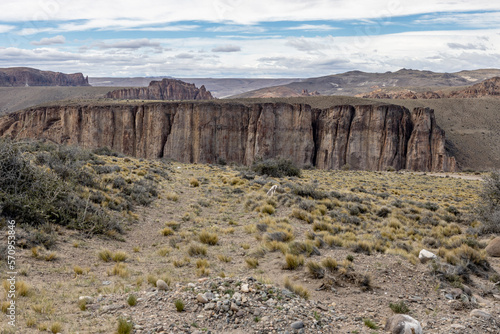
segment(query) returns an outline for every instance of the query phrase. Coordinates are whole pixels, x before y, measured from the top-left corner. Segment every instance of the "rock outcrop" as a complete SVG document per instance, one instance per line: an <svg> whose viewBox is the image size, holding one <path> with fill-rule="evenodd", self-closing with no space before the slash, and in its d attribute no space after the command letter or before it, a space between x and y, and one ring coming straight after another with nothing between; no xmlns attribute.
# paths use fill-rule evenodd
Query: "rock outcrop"
<svg viewBox="0 0 500 334"><path fill-rule="evenodd" d="M366 94L360 94L358 97L380 99L429 99L452 98L475 98L489 96L500 96L500 77L494 77L468 87L445 92L440 90L436 91L416 92L407 89L391 91L383 89L378 89Z"/></svg>
<svg viewBox="0 0 500 334"><path fill-rule="evenodd" d="M88 77L84 77L82 73L66 74L59 72L43 71L36 69L24 67L17 67L13 68L8 68L0 69L0 86L5 87L34 86L90 86L88 82Z"/></svg>
<svg viewBox="0 0 500 334"><path fill-rule="evenodd" d="M108 93L106 97L114 99L129 99L136 100L134 99L149 100L212 100L213 98L210 92L206 90L205 86L202 85L199 89L193 84L188 83L175 79L164 79L161 81L151 81L148 87L131 88L116 90Z"/></svg>
<svg viewBox="0 0 500 334"><path fill-rule="evenodd" d="M405 169L424 171L454 171L456 167L455 159L446 153L444 132L436 124L433 111L425 108L417 108L411 112L406 108L394 105L335 106L327 109L314 109L304 104L266 103L249 105L226 103L200 102L193 103L183 102L152 102L132 105L119 104L37 107L8 115L0 118L0 135L18 138L44 138L58 143L97 147L107 146L115 150L138 157L149 158L167 157L183 162L213 163L220 159L248 165L258 158L284 157L301 166L311 165L324 169L338 169L347 164L352 169L374 170Z"/></svg>

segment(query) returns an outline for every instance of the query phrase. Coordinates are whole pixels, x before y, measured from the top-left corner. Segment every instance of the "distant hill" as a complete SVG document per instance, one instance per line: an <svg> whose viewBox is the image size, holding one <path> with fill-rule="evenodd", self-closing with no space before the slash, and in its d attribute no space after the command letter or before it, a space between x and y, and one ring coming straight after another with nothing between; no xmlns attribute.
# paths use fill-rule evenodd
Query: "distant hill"
<svg viewBox="0 0 500 334"><path fill-rule="evenodd" d="M15 87L38 86L89 86L88 77L84 77L82 73L66 74L60 72L44 71L32 68L24 67L13 67L11 68L4 68L0 69L0 87Z"/></svg>
<svg viewBox="0 0 500 334"><path fill-rule="evenodd" d="M381 99L429 99L452 98L476 98L488 96L500 96L500 77L493 77L476 84L462 88L430 91L418 91L410 89L393 88L391 89L378 89L366 94L359 94L358 97Z"/></svg>
<svg viewBox="0 0 500 334"><path fill-rule="evenodd" d="M406 69L402 69L396 72L374 73L369 73L358 71L352 71L344 73L315 78L304 79L298 82L293 82L288 84L260 89L233 96L231 97L236 98L290 97L302 95L304 91L311 92L317 92L321 95L349 95L353 96L358 94L367 93L377 89L381 89L393 87L427 87L429 88L467 86L480 81L500 75L500 69L490 69L466 71L462 71L454 73L439 73L435 72Z"/></svg>
<svg viewBox="0 0 500 334"><path fill-rule="evenodd" d="M177 78L188 83L192 83L199 87L203 85L211 92L214 97L219 98L226 98L226 97L270 86L283 85L302 80L295 78L276 79L242 78ZM160 80L164 78L173 78L168 76L162 77L138 77L126 78L104 77L90 77L89 82L92 86L105 87L147 87L152 80Z"/></svg>

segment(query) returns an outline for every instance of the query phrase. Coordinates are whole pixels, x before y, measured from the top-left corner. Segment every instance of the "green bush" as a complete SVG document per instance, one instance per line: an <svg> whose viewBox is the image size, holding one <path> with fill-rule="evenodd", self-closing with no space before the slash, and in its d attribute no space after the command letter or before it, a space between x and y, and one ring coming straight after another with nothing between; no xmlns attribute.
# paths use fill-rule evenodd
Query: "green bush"
<svg viewBox="0 0 500 334"><path fill-rule="evenodd" d="M96 233L103 233L111 230L120 231L119 223L101 207L97 190L92 192L92 197L84 195L83 187L97 188L94 171L86 165L94 161L95 156L88 151L75 147L68 147L40 142L15 142L8 140L0 140L0 217L15 220L29 232L29 242L36 244L43 244L49 248L53 243L53 232L47 233L41 227L54 224L85 231L91 234ZM30 231L33 226L38 231Z"/></svg>
<svg viewBox="0 0 500 334"><path fill-rule="evenodd" d="M299 177L301 176L301 172L299 168L293 164L290 160L282 159L270 159L264 160L255 161L251 167L253 171L260 175L267 175L272 177L276 177L280 178L285 176L292 177L292 176Z"/></svg>
<svg viewBox="0 0 500 334"><path fill-rule="evenodd" d="M480 194L481 203L478 207L478 215L483 224L480 232L484 234L491 233L500 233L500 171L494 171L490 175L484 179L483 188Z"/></svg>

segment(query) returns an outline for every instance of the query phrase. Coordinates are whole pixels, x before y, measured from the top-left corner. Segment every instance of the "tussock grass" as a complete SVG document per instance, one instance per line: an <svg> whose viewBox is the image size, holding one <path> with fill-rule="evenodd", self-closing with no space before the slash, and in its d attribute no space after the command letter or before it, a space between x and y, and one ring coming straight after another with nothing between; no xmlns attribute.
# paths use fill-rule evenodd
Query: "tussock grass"
<svg viewBox="0 0 500 334"><path fill-rule="evenodd" d="M302 286L297 284L293 284L288 277L287 277L284 282L284 287L290 291L301 297L305 299L308 299L310 296L310 294L308 290Z"/></svg>
<svg viewBox="0 0 500 334"><path fill-rule="evenodd" d="M259 262L257 258L246 258L245 261L248 267L254 269L259 265Z"/></svg>
<svg viewBox="0 0 500 334"><path fill-rule="evenodd" d="M303 265L304 263L304 258L302 255L286 254L285 259L285 264L283 265L283 269L288 270L294 270Z"/></svg>
<svg viewBox="0 0 500 334"><path fill-rule="evenodd" d="M200 242L204 244L211 245L216 245L218 242L218 236L216 233L212 233L206 230L202 230L199 234L198 237Z"/></svg>
<svg viewBox="0 0 500 334"><path fill-rule="evenodd" d="M196 245L190 245L188 249L188 254L191 256L206 256L207 254L207 248L201 245Z"/></svg>

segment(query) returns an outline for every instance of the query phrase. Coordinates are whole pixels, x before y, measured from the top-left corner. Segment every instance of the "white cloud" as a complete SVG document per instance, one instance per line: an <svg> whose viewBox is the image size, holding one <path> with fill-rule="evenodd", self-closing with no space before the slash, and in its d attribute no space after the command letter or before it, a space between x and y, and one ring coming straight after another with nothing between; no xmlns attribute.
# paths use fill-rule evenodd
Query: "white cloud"
<svg viewBox="0 0 500 334"><path fill-rule="evenodd" d="M49 38L43 38L39 41L35 41L31 42L32 45L41 46L59 44L65 44L66 40L64 36L60 35L57 35L57 36Z"/></svg>
<svg viewBox="0 0 500 334"><path fill-rule="evenodd" d="M500 11L495 12L473 13L447 13L426 15L423 17L415 21L415 23L420 24L428 25L453 24L457 24L461 26L467 27L482 28L496 28L500 27Z"/></svg>
<svg viewBox="0 0 500 334"><path fill-rule="evenodd" d="M225 45L221 46L218 46L212 49L212 52L237 52L241 51L241 47L234 45Z"/></svg>
<svg viewBox="0 0 500 334"><path fill-rule="evenodd" d="M4 25L0 24L0 33L5 33L10 31L14 29L15 27L11 25Z"/></svg>
<svg viewBox="0 0 500 334"><path fill-rule="evenodd" d="M295 30L314 31L329 31L339 29L338 27L334 27L330 25L325 24L317 25L306 24L302 24L302 25L291 27L286 28L286 30Z"/></svg>
<svg viewBox="0 0 500 334"><path fill-rule="evenodd" d="M160 47L160 43L156 42L152 42L146 38L138 39L118 41L117 42L107 43L103 42L94 44L98 47L102 49L137 49L145 47L149 47L158 48Z"/></svg>
<svg viewBox="0 0 500 334"><path fill-rule="evenodd" d="M133 18L137 25L143 25L150 21L167 23L186 21L231 22L237 24L254 24L260 22L284 21L339 20L362 19L373 19L397 16L443 12L484 11L500 10L500 5L499 1L483 0L477 0L472 2L467 0L422 0L410 3L392 0L381 0L377 1L369 0L348 1L338 0L256 0L252 1L236 0L218 0L214 1L198 0L187 0L182 2L175 0L146 0L142 1L122 0L107 0L68 1L54 0L49 1L31 0L3 0L0 15L0 21L7 22L32 21L44 21L97 20L108 24L105 26L122 26L125 22L119 22L126 18Z"/></svg>

